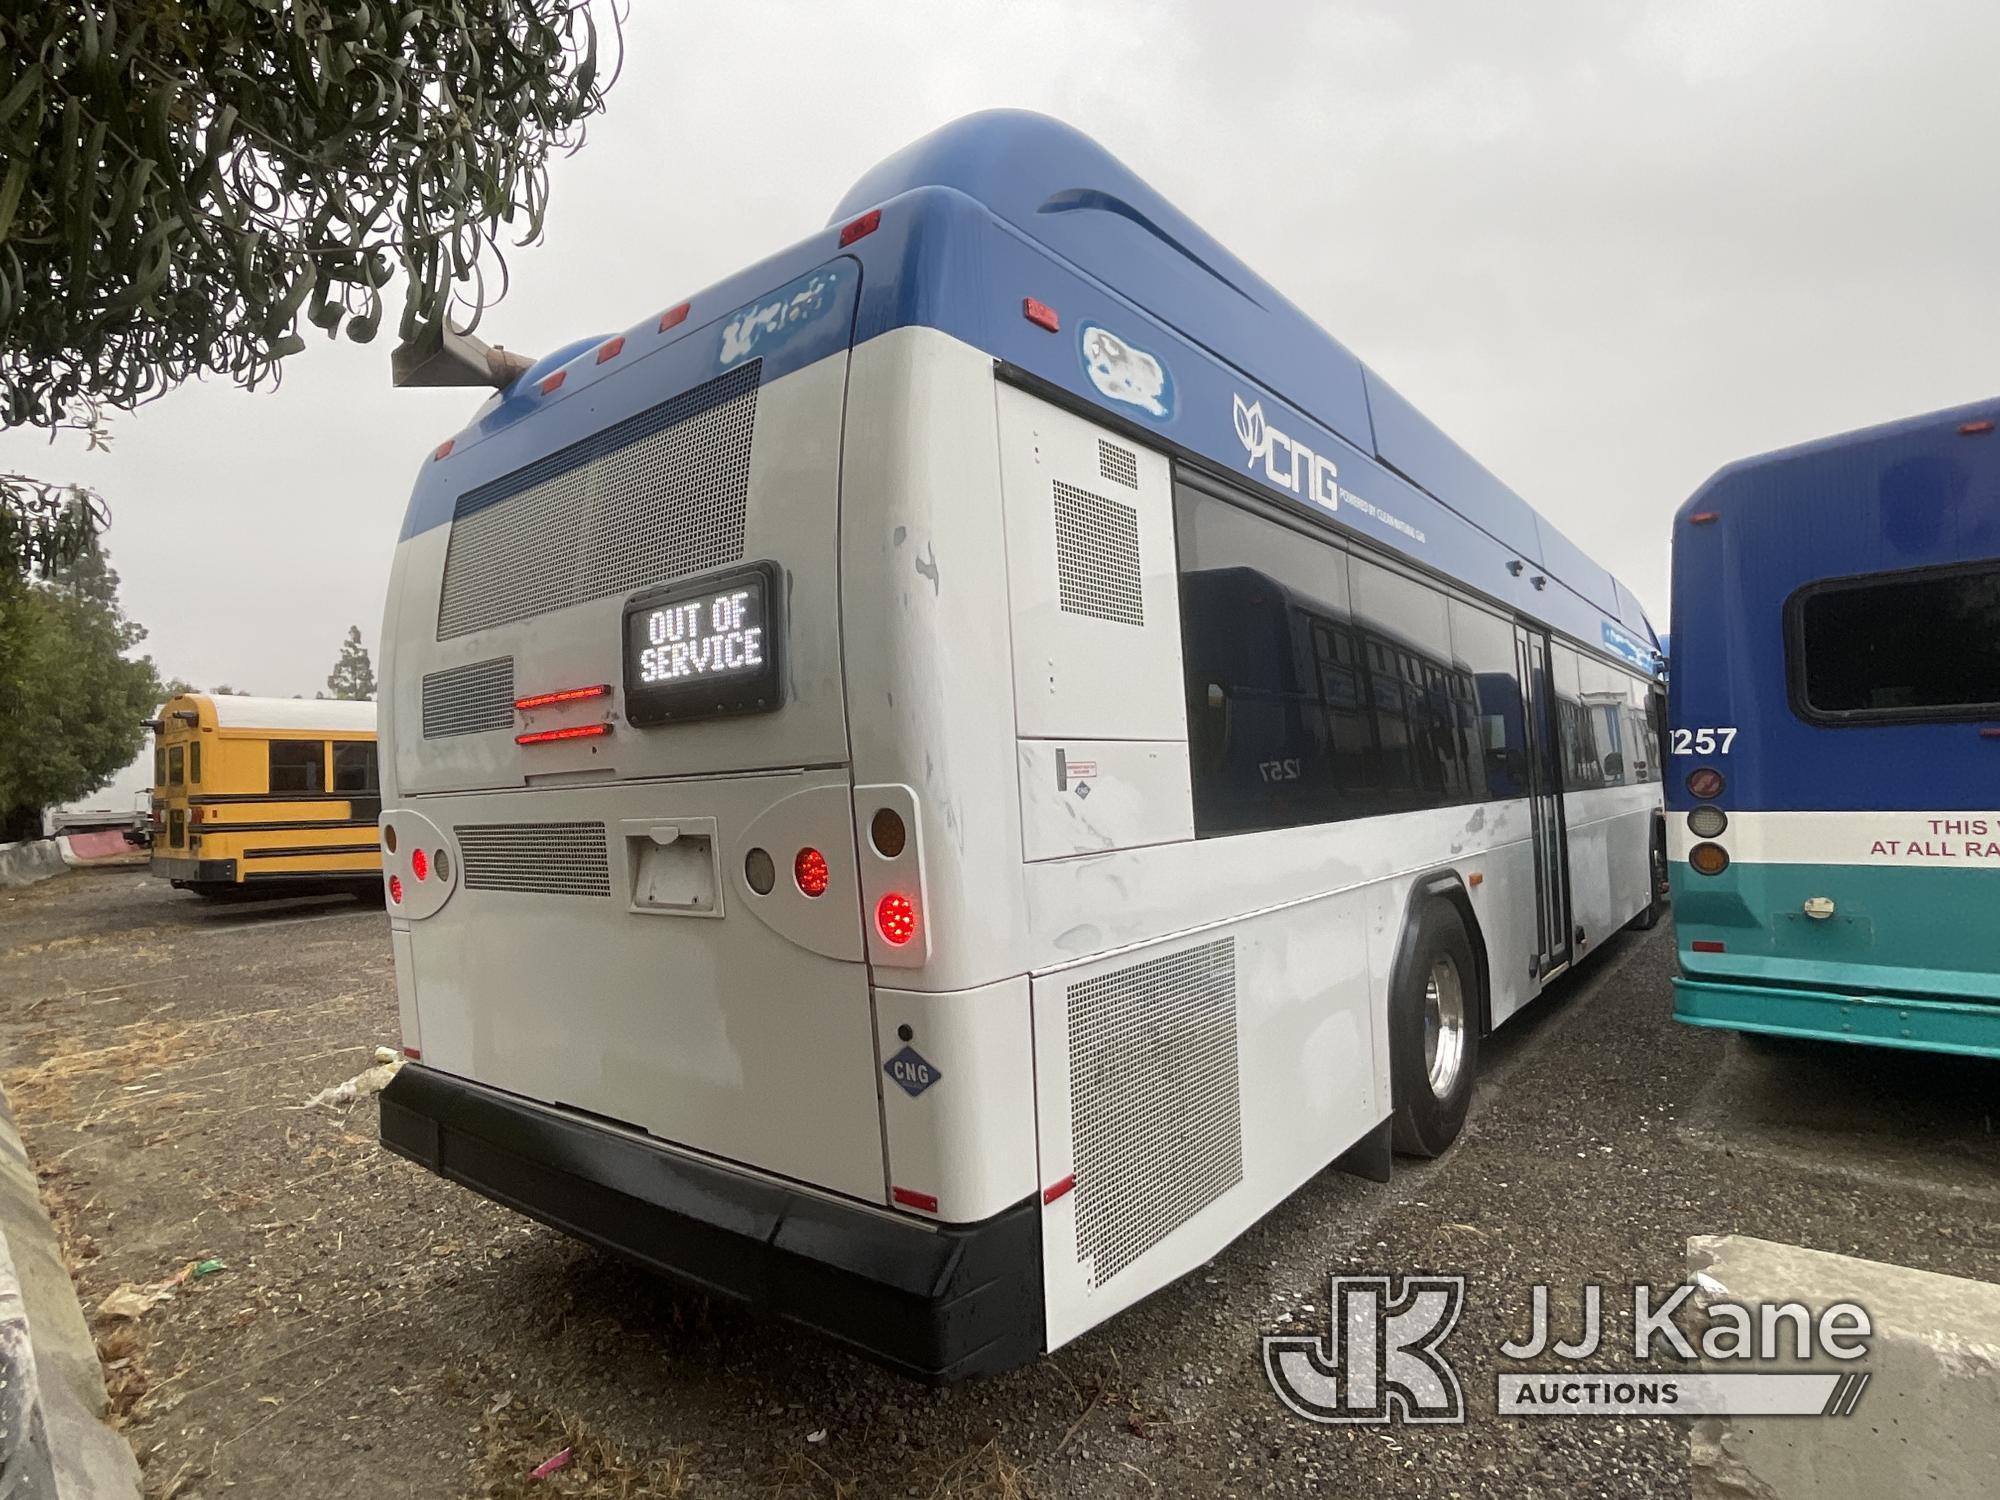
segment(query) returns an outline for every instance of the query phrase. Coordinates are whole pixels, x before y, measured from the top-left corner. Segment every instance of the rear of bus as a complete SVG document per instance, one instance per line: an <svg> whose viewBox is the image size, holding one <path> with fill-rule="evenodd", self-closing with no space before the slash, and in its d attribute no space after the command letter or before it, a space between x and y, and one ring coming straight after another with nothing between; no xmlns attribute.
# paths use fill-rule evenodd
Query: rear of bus
<svg viewBox="0 0 2000 1500"><path fill-rule="evenodd" d="M2000 1050L2000 661L2000 408L1984 403L1808 445L1726 468L1679 511L1674 530L1669 817L1681 974L1676 986L1676 1016L1698 1026L1997 1057Z"/></svg>
<svg viewBox="0 0 2000 1500"><path fill-rule="evenodd" d="M953 1219L984 1218L976 1233L937 1224L938 1192L889 1187L882 1091L922 1092L937 1076L938 1038L879 1037L869 971L923 964L929 944L916 794L905 784L857 786L843 683L842 441L871 441L848 368L862 269L830 232L804 269L753 269L691 311L684 302L624 333L558 352L527 373L424 465L394 566L384 633L385 869L407 1065L383 1100L384 1144L456 1181L656 1268L817 1328L910 1373L943 1378L1020 1361L1039 1348L1039 1227L1024 1202L944 1204ZM847 651L879 659L896 648L848 639Z"/></svg>
<svg viewBox="0 0 2000 1500"><path fill-rule="evenodd" d="M168 701L156 721L152 873L202 896L346 889L373 894L380 889L381 863L378 823L381 807L374 703L190 694Z"/></svg>

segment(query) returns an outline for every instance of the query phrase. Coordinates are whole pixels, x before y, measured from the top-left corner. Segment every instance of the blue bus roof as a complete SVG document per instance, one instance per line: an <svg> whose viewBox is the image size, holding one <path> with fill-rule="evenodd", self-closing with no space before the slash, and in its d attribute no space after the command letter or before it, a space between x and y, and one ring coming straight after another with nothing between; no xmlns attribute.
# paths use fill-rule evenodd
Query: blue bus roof
<svg viewBox="0 0 2000 1500"><path fill-rule="evenodd" d="M727 366L732 354L723 330L845 256L861 269L851 334L853 344L907 326L935 327L1038 379L1156 433L1162 445L1205 458L1280 501L1458 580L1648 672L1656 665L1653 628L1632 593L1245 264L1088 137L1050 118L1011 110L962 118L919 140L866 173L841 200L826 230L692 298L688 317L668 331L651 317L623 335L632 348L610 365L594 362L592 338L546 357L474 421L450 466L426 465L404 534L448 521L456 494L558 450ZM760 343L766 380L847 344L810 325ZM1055 331L1022 316L1030 297L1055 310ZM646 357L649 378L593 391ZM842 233L858 216L880 210L880 223L858 238ZM569 371L558 391L541 389L556 368Z"/></svg>

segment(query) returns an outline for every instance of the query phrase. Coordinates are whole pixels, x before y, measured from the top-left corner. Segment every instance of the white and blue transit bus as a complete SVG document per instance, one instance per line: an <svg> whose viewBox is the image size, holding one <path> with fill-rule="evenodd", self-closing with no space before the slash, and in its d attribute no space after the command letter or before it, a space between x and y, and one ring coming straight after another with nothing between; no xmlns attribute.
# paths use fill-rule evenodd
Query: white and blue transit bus
<svg viewBox="0 0 2000 1500"><path fill-rule="evenodd" d="M1204 1262L1331 1161L1386 1175L1390 1150L1441 1153L1465 1120L1481 1038L1628 923L1653 918L1660 790L1655 636L1633 596L1243 264L1092 142L1046 118L1001 112L954 123L866 174L820 233L712 288L513 373L489 350L505 388L423 466L396 553L384 632L385 872L407 1065L383 1097L384 1142L449 1179L647 1265L818 1329L905 1372L940 1380L1003 1368L1054 1347Z"/></svg>
<svg viewBox="0 0 2000 1500"><path fill-rule="evenodd" d="M1675 1012L1683 1022L1728 1029L2000 1058L2000 514L2000 400L1809 443L1725 467L1679 510L1674 528L1669 825L1679 959Z"/></svg>

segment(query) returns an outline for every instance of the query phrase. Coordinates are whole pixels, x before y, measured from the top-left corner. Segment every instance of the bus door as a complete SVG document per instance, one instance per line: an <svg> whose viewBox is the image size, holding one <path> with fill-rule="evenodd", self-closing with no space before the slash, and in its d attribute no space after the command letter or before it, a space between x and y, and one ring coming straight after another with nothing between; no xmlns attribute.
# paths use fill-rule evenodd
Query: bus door
<svg viewBox="0 0 2000 1500"><path fill-rule="evenodd" d="M1535 873L1537 922L1533 976L1546 980L1567 966L1573 957L1571 914L1561 776L1548 633L1538 627L1516 623L1516 648L1523 694L1523 717L1528 767L1527 783Z"/></svg>

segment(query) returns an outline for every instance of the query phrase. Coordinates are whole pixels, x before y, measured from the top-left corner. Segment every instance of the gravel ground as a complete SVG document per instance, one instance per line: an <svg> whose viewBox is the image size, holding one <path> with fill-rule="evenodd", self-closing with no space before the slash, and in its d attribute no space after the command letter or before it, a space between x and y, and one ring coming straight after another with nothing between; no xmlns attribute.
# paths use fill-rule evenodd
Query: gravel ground
<svg viewBox="0 0 2000 1500"><path fill-rule="evenodd" d="M1487 1045L1475 1118L1453 1154L1380 1186L1328 1172L1203 1270L1030 1369L938 1392L630 1270L381 1153L372 1100L343 1111L300 1106L396 1040L393 984L383 915L343 898L213 908L134 871L69 875L0 900L0 1066L90 1310L122 1283L160 1283L194 1261L222 1261L136 1321L97 1320L118 1408L156 1496L629 1494L1138 1496L1266 1492L1342 1496L1684 1496L1688 1481L1683 1428L1661 1421L1500 1420L1491 1416L1497 1342L1525 1329L1530 1285L1551 1283L1560 1315L1582 1281L1679 1283L1688 1235L1732 1231L2000 1282L2000 1068L1852 1049L1763 1052L1670 1022L1671 934L1622 938ZM1258 1331L1320 1329L1330 1271L1462 1272L1468 1307L1448 1346L1473 1410L1463 1428L1320 1428L1288 1415L1261 1377ZM567 1445L573 1462L551 1480L529 1484L528 1470Z"/></svg>

